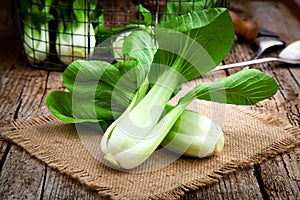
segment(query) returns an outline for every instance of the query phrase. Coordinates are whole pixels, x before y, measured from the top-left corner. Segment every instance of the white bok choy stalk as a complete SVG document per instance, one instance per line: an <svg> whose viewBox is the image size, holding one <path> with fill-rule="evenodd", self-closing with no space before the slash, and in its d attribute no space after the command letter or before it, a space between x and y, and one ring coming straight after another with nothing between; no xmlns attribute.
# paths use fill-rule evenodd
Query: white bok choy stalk
<svg viewBox="0 0 300 200"><path fill-rule="evenodd" d="M34 63L39 63L47 58L50 50L49 31L49 27L48 23L53 17L49 12L52 4L52 0L46 0L44 1L36 0L32 2L24 2L21 7L22 13L23 11L25 15L24 26L24 46L25 52L29 62Z"/></svg>
<svg viewBox="0 0 300 200"><path fill-rule="evenodd" d="M162 142L161 145L168 149L181 155L183 155L201 158L208 157L217 154L221 152L224 146L224 140L225 142L224 134L220 126L209 118L196 112L189 110L185 110L177 120L172 128Z"/></svg>
<svg viewBox="0 0 300 200"><path fill-rule="evenodd" d="M171 97L179 80L178 72L171 68L158 79L156 83L141 101L130 110L123 113L119 118L118 123L114 124L114 123L107 129L101 142L101 148L105 156L104 158L118 168L131 169L139 165L147 159L159 145L173 125L172 121L176 120L184 109L186 107L177 107L165 115L163 119L160 119L164 111L166 105Z"/></svg>
<svg viewBox="0 0 300 200"><path fill-rule="evenodd" d="M38 63L46 59L50 49L49 42L48 24L44 24L37 28L31 23L29 23L24 26L24 42L25 52L29 62L34 63Z"/></svg>
<svg viewBox="0 0 300 200"><path fill-rule="evenodd" d="M89 11L94 11L97 5L97 0L86 1L78 0L73 1L73 11L76 19L71 18L65 10L61 10L60 13L62 19L59 23L58 28L56 40L56 50L59 58L63 63L67 65L74 61L74 60L87 58L90 53L94 50L96 43L95 32L90 19L89 18ZM88 8L88 2L90 3Z"/></svg>

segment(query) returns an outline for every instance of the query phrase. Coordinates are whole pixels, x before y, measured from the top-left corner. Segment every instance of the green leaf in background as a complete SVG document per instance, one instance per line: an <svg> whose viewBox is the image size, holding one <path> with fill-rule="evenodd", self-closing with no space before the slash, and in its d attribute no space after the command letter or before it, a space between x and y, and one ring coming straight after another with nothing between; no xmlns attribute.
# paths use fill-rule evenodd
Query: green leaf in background
<svg viewBox="0 0 300 200"><path fill-rule="evenodd" d="M245 70L242 70L238 72L220 80L213 82L204 83L199 85L194 88L190 94L201 100L213 101L214 102L230 104L241 105L253 105L260 101L268 98L274 95L278 91L278 86L274 79L270 76L258 70L254 69L249 69Z"/></svg>
<svg viewBox="0 0 300 200"><path fill-rule="evenodd" d="M48 22L53 19L53 15L49 13L53 2L52 0L41 0L43 1L35 0L33 1L23 0L19 8L19 11L23 20L23 34L24 44L23 42L25 52L29 62L34 63L38 63L46 59L50 51L50 47L49 26Z"/></svg>
<svg viewBox="0 0 300 200"><path fill-rule="evenodd" d="M135 7L135 11L138 11L143 16L143 20L131 21L131 23L144 24L148 26L153 24L153 21L151 12L147 9L142 6L142 4L140 4Z"/></svg>
<svg viewBox="0 0 300 200"><path fill-rule="evenodd" d="M96 9L97 5L97 0L88 0L90 1L82 0L74 0L73 5L73 11L76 17L77 21L77 22L82 23L88 22L88 18L91 13Z"/></svg>
<svg viewBox="0 0 300 200"><path fill-rule="evenodd" d="M198 11L210 8L224 6L223 3L223 1L217 0L205 0L185 1L180 1L180 3L179 4L178 0L169 0L166 4L163 14L161 18L161 22L167 21L171 21L179 15L187 14L193 11Z"/></svg>
<svg viewBox="0 0 300 200"><path fill-rule="evenodd" d="M39 27L44 24L48 23L52 18L53 20L53 16L54 15L50 14L50 9L52 5L53 1L54 0L23 0L21 4L20 2L19 10L18 10L24 19L24 23L27 24L31 24L32 28L36 28L37 30L35 31L39 31Z"/></svg>

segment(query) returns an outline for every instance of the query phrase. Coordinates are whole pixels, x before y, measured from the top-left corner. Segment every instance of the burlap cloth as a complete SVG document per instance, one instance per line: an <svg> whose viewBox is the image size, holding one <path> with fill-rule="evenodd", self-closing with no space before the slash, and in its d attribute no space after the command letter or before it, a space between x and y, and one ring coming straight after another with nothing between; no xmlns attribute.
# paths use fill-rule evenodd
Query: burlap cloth
<svg viewBox="0 0 300 200"><path fill-rule="evenodd" d="M72 124L67 124L56 119L50 115L39 118L13 122L13 130L2 133L4 137L19 145L31 154L53 168L72 177L98 191L101 195L119 199L144 199L148 198L159 199L171 199L178 198L186 192L217 181L223 175L238 170L239 167L243 167L258 163L279 153L290 149L299 144L300 128L289 126L279 120L275 120L241 107L196 102L192 107L209 116L222 125L225 136L225 147L221 154L205 159L199 159L184 157L172 161L173 154L163 152L156 154L147 162L136 170L125 172L112 169L103 163L99 144L101 139L101 133L83 126L76 127ZM172 160L169 164L161 164L168 160Z"/></svg>

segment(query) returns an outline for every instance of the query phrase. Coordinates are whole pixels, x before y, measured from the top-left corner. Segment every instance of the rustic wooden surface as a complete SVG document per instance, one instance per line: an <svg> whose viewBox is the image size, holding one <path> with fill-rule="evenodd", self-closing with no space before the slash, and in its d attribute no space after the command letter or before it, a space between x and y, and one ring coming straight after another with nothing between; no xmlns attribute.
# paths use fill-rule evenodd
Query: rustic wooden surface
<svg viewBox="0 0 300 200"><path fill-rule="evenodd" d="M56 89L63 89L60 72L51 72L34 69L27 64L18 52L12 28L12 23L9 16L3 14L7 7L2 0L1 4L0 34L0 131L5 129L6 125L13 119L26 119L43 115L49 113L45 105L45 98L50 91ZM243 168L225 176L216 184L210 185L195 191L187 192L183 199L300 199L300 146L287 153L283 153L260 164ZM19 147L0 137L0 199L102 199L99 195L87 187L47 166L27 153ZM293 67L277 63L267 63L254 66L273 76L280 85L280 91L270 99L250 108L265 113L270 113L296 126L300 126L300 65ZM300 38L300 21L293 10L283 2L277 1L250 1L234 0L231 5L243 16L253 18L260 26L276 32L284 40L289 43ZM248 44L236 41L230 55L226 58L225 63L235 62L250 59L256 50ZM200 77L204 80L216 79L235 72L240 69L231 69L224 71L212 72Z"/></svg>

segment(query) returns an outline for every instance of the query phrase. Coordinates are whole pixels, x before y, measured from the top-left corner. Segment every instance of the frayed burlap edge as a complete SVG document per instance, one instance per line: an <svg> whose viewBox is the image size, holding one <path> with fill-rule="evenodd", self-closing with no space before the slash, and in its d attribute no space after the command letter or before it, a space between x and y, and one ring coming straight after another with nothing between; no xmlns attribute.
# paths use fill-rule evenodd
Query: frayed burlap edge
<svg viewBox="0 0 300 200"><path fill-rule="evenodd" d="M255 164L260 164L268 159L273 158L281 153L288 152L292 149L300 145L300 128L290 125L279 119L275 119L271 114L267 115L253 111L248 108L240 107L233 107L233 108L257 119L262 120L268 125L279 126L283 128L288 136L284 139L273 144L247 160L239 161L232 161L227 163L226 165L209 175L205 179L197 180L187 183L185 183L169 191L151 197L151 199L177 199L185 195L187 191L193 191L205 186L218 182L223 176L236 171L241 168L254 165ZM101 195L114 199L119 199L119 194L115 193L108 187L100 184L94 179L82 168L80 171L72 169L70 166L66 166L58 160L50 153L45 151L37 144L32 144L29 139L24 138L15 132L14 131L10 131L3 135L3 136L26 150L33 156L42 161L50 167L57 170L61 173L65 174L75 179L85 185L96 191ZM53 115L38 117L26 120L17 120L12 122L11 130L18 130L33 125L43 124L56 119Z"/></svg>

